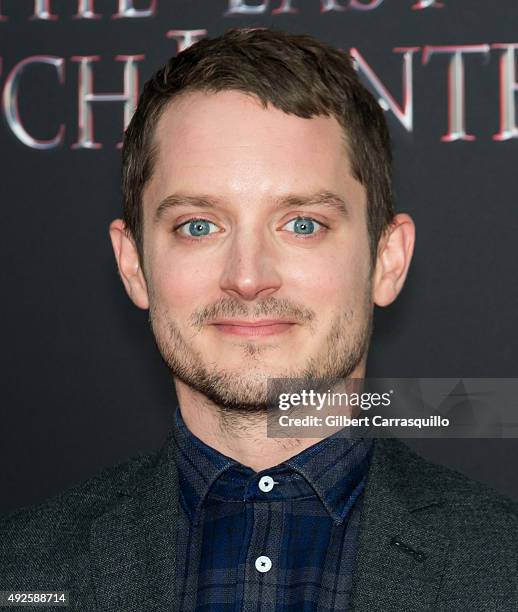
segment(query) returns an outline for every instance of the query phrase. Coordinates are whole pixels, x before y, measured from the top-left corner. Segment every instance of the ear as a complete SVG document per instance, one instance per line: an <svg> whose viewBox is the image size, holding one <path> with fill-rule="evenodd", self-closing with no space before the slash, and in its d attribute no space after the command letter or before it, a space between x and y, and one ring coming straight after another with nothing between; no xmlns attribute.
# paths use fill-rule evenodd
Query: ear
<svg viewBox="0 0 518 612"><path fill-rule="evenodd" d="M415 225L409 214L401 213L396 215L391 223L384 233L379 243L373 285L373 300L375 304L382 307L390 304L395 300L402 288L405 281L412 257L415 239Z"/></svg>
<svg viewBox="0 0 518 612"><path fill-rule="evenodd" d="M125 225L122 219L116 219L109 225L109 232L120 276L127 292L130 298L137 307L144 309L149 308L149 303L147 285L140 263L137 249L134 240L126 229Z"/></svg>

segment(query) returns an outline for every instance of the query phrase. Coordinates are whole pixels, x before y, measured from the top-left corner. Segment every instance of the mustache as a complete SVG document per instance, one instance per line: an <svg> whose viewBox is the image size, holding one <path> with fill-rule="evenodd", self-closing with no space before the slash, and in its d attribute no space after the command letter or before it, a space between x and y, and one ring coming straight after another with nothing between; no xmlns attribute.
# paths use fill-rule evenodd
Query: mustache
<svg viewBox="0 0 518 612"><path fill-rule="evenodd" d="M314 311L304 306L283 298L270 297L258 302L251 308L241 302L230 297L224 297L208 306L193 313L190 318L192 326L199 329L209 321L216 319L228 317L241 317L252 320L256 318L269 316L289 319L301 323L310 323L314 320L316 316Z"/></svg>

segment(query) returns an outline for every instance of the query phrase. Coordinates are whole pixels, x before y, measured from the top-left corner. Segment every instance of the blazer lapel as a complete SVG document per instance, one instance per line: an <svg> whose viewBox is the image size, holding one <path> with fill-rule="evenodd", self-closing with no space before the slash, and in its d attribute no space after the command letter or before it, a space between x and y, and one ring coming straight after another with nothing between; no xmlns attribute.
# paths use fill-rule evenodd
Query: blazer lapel
<svg viewBox="0 0 518 612"><path fill-rule="evenodd" d="M447 505L433 476L426 473L426 463L420 461L407 447L397 440L380 440L376 441L374 454L365 493L355 569L353 579L352 609L361 612L405 612L433 610L444 572L446 551L449 543L447 521Z"/></svg>
<svg viewBox="0 0 518 612"><path fill-rule="evenodd" d="M172 454L172 439L170 436L154 463L145 466L124 486L120 488L117 499L107 511L93 522L90 531L90 544L91 566L98 610L104 612L163 612L177 609L175 601L175 547L178 504L178 478Z"/></svg>

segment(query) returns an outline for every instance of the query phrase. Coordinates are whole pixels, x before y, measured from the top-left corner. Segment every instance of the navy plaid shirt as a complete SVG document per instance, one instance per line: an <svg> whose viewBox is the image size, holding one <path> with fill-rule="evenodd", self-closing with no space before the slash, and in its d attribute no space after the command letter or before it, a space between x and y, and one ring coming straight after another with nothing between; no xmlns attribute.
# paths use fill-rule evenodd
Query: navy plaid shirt
<svg viewBox="0 0 518 612"><path fill-rule="evenodd" d="M348 608L362 497L372 450L372 440L352 440L336 434L324 439L277 466L256 472L208 446L188 430L177 407L173 427L174 450L180 479L180 510L177 547L177 592L181 612L313 612L344 611Z"/></svg>

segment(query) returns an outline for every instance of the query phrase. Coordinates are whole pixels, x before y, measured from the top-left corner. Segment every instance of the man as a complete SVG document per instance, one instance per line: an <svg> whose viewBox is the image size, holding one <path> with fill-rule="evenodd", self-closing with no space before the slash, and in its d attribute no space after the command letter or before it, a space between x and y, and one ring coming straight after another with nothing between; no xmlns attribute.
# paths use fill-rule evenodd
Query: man
<svg viewBox="0 0 518 612"><path fill-rule="evenodd" d="M306 379L364 378L374 307L390 305L402 289L413 252L414 226L410 216L392 211L390 139L381 108L359 81L348 56L312 38L265 30L233 30L216 39L201 41L172 59L147 82L125 136L123 155L124 218L111 222L110 234L121 279L132 302L148 311L157 346L173 377L178 400L173 429L162 450L119 465L37 507L8 516L2 524L1 589L68 591L72 610L115 612L174 610L332 611L517 610L516 506L493 491L450 470L427 463L396 440L355 440L333 435L322 438L274 438L266 434L267 380L274 378Z"/></svg>

